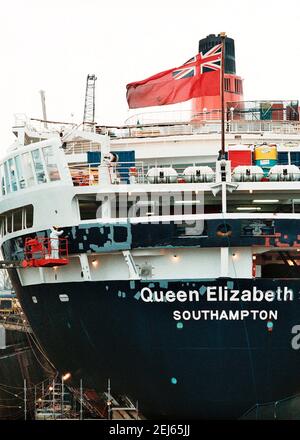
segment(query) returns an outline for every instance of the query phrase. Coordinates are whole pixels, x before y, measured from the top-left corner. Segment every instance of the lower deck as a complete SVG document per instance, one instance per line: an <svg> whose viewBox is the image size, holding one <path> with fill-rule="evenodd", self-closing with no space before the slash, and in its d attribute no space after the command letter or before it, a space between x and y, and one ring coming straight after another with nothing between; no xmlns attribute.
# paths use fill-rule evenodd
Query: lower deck
<svg viewBox="0 0 300 440"><path fill-rule="evenodd" d="M11 276L25 313L32 326L34 332L49 357L61 374L69 373L71 383L76 387L82 378L85 385L102 392L107 388L109 378L114 392L128 395L133 402L138 400L140 409L147 418L185 418L189 419L238 418L254 405L282 399L299 393L299 370L300 366L299 347L299 302L297 296L266 301L234 302L227 300L208 303L207 292L211 288L241 291L258 289L264 292L278 289L298 292L298 280L206 279L145 281L125 281L72 282L52 284L21 286L14 269ZM176 292L193 290L199 292L199 301L165 301L145 302L140 294L145 287L153 291ZM192 312L203 311L208 309L218 313L234 311L244 315L244 319L195 319ZM175 310L180 312L180 319L174 319ZM254 319L250 311L258 311L259 315Z"/></svg>

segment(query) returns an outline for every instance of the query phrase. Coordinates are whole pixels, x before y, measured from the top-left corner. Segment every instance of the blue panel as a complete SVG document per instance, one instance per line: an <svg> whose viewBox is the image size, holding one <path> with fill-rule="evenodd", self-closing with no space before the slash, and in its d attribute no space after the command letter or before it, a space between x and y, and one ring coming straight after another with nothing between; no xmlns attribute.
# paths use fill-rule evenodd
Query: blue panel
<svg viewBox="0 0 300 440"><path fill-rule="evenodd" d="M100 164L101 160L101 152L87 152L87 162L93 164Z"/></svg>
<svg viewBox="0 0 300 440"><path fill-rule="evenodd" d="M135 151L114 151L114 153L118 155L120 164L119 163L118 170L120 173L122 181L126 181L126 183L129 183L129 168L134 166L135 164ZM101 160L101 152L87 152L87 159L88 163L99 164L100 164Z"/></svg>
<svg viewBox="0 0 300 440"><path fill-rule="evenodd" d="M300 166L300 152L291 152L290 154L291 160L291 164L293 164L297 166Z"/></svg>
<svg viewBox="0 0 300 440"><path fill-rule="evenodd" d="M126 183L129 183L129 168L134 166L135 164L135 151L123 151L121 152L116 152L119 158L120 165L119 165L118 169L120 173L122 181L126 181Z"/></svg>
<svg viewBox="0 0 300 440"><path fill-rule="evenodd" d="M287 165L289 164L288 159L288 153L286 152L279 152L278 155L278 165Z"/></svg>

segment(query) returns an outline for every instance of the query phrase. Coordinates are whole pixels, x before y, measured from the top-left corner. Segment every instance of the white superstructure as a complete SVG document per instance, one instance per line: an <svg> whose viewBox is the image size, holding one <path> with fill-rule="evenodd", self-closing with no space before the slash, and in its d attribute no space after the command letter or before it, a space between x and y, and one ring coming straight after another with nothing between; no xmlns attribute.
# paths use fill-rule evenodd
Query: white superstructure
<svg viewBox="0 0 300 440"><path fill-rule="evenodd" d="M290 178L262 181L261 168L253 166L250 173L258 173L257 178L244 178L248 170L231 169L230 162L217 161L220 144L220 122L214 121L139 124L120 127L95 127L90 131L82 131L80 127L49 122L47 130L36 127L36 121L19 118L15 127L16 141L0 165L1 192L0 196L1 210L1 246L13 239L16 247L18 237L34 235L49 230L54 224L64 228L79 228L83 225L145 224L162 222L221 221L232 219L249 222L253 235L278 219L300 219L300 170L293 162L293 155L300 154L300 123L290 121L233 121L227 126L226 143L228 147L241 144L251 146L265 142L277 145L278 153L286 153ZM72 253L68 266L56 268L49 267L17 269L22 285L76 281L123 279L157 279L174 277L174 267L176 263L176 278L183 279L198 277L213 278L218 277L253 278L253 257L267 251L264 247L226 246L196 247L183 245L176 248L161 245L156 248L133 249L126 243L120 247L96 249L91 252ZM205 227L198 229L185 225L176 229L179 241L205 235ZM113 208L113 201L122 196L135 201L125 210ZM88 159L91 153L102 153L102 158L111 151L116 160L104 160L95 164ZM173 212L164 211L164 202L159 199L171 192L176 199L172 206ZM130 151L133 158L123 162L117 157ZM142 200L141 194L156 194L157 200ZM175 209L184 206L191 208L187 215ZM279 174L277 169L269 172L271 176ZM220 231L219 235L231 237L229 233ZM255 276L259 276L260 268L259 260ZM201 205L203 209L197 211L197 205ZM14 250L14 257L18 257L18 251Z"/></svg>

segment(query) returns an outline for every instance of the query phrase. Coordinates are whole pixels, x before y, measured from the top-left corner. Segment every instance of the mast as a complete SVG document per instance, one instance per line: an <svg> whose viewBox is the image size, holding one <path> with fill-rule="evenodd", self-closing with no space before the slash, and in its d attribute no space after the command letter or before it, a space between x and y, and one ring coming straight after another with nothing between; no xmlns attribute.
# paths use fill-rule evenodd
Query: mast
<svg viewBox="0 0 300 440"><path fill-rule="evenodd" d="M95 83L97 79L96 75L94 74L88 74L87 77L86 84L85 103L84 108L83 125L85 129L89 129L89 130L93 129L93 125L95 120Z"/></svg>
<svg viewBox="0 0 300 440"><path fill-rule="evenodd" d="M221 90L220 89L221 95L221 147L222 155L224 158L225 152L225 103L224 84L225 62L225 43L226 35L225 31L220 33L222 47L221 58L221 77L220 82L221 82L220 86Z"/></svg>
<svg viewBox="0 0 300 440"><path fill-rule="evenodd" d="M45 96L45 92L44 90L40 90L41 101L42 105L42 109L44 124L44 126L47 130L47 122L46 107Z"/></svg>

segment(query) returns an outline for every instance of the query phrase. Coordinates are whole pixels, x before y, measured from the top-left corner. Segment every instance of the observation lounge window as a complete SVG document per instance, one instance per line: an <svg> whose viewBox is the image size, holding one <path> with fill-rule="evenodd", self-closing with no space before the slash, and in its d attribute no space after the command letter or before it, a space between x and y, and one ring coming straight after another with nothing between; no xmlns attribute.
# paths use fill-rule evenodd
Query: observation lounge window
<svg viewBox="0 0 300 440"><path fill-rule="evenodd" d="M10 174L11 187L13 192L18 190L16 174L16 170L14 160L13 158L12 158L8 160L8 162Z"/></svg>
<svg viewBox="0 0 300 440"><path fill-rule="evenodd" d="M1 191L2 195L5 195L6 193L5 183L4 172L4 166L2 163L0 166L0 170L1 186Z"/></svg>
<svg viewBox="0 0 300 440"><path fill-rule="evenodd" d="M44 183L46 182L46 178L44 169L43 164L41 159L41 155L39 150L37 149L32 151L32 155L37 181L38 184Z"/></svg>
<svg viewBox="0 0 300 440"><path fill-rule="evenodd" d="M20 156L16 156L15 159L17 175L19 183L20 190L26 187L26 183L21 160Z"/></svg>
<svg viewBox="0 0 300 440"><path fill-rule="evenodd" d="M10 184L8 168L8 163L6 162L4 162L4 170L6 186L6 193L10 193L11 192L11 188Z"/></svg>
<svg viewBox="0 0 300 440"><path fill-rule="evenodd" d="M45 163L50 181L55 181L60 180L60 177L57 165L55 161L54 150L53 152L53 147L49 146L48 147L44 147L42 150Z"/></svg>
<svg viewBox="0 0 300 440"><path fill-rule="evenodd" d="M33 186L35 182L34 177L32 165L31 156L29 152L22 154L22 161L23 169L25 177L27 184L28 187Z"/></svg>

